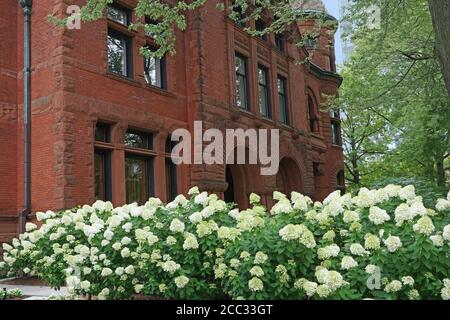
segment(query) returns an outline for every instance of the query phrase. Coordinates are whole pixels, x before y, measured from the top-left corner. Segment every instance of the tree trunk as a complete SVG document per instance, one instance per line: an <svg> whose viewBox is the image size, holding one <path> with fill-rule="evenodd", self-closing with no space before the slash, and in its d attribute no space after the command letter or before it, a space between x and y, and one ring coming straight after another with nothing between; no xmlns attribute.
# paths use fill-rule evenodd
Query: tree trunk
<svg viewBox="0 0 450 320"><path fill-rule="evenodd" d="M353 173L354 179L354 183L359 186L361 181L360 180L360 176L358 160L354 157L353 156L351 163L352 161L352 168L354 175Z"/></svg>
<svg viewBox="0 0 450 320"><path fill-rule="evenodd" d="M435 31L436 41L436 51L439 62L449 96L450 98L450 0L428 0L430 11L432 16L433 26Z"/></svg>
<svg viewBox="0 0 450 320"><path fill-rule="evenodd" d="M444 159L443 158L437 159L436 163L437 171L437 186L443 190L445 190L445 185L446 183L445 178L445 174Z"/></svg>

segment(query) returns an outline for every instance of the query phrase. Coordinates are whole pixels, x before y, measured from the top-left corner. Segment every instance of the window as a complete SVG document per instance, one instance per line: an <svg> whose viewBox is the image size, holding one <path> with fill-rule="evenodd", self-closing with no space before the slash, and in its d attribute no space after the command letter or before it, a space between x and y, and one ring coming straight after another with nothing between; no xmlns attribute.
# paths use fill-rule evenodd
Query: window
<svg viewBox="0 0 450 320"><path fill-rule="evenodd" d="M125 138L125 146L128 147L133 148L148 149L152 149L152 136L150 133L146 133L133 130L129 129L126 133Z"/></svg>
<svg viewBox="0 0 450 320"><path fill-rule="evenodd" d="M153 27L158 25L159 23L158 21L146 18L145 21L145 22L147 25L151 25ZM154 38L155 36L156 35L149 30L148 30L144 32L147 37Z"/></svg>
<svg viewBox="0 0 450 320"><path fill-rule="evenodd" d="M304 35L304 41L303 39L304 44L307 49L313 49L317 48L318 44L318 39L316 36L310 35Z"/></svg>
<svg viewBox="0 0 450 320"><path fill-rule="evenodd" d="M128 77L132 77L131 50L131 38L114 30L110 29L108 31L107 43L108 51L108 70L113 73L123 76Z"/></svg>
<svg viewBox="0 0 450 320"><path fill-rule="evenodd" d="M255 21L255 30L261 32L265 30L266 28L266 24L263 20L259 19ZM258 37L264 41L267 41L268 39L268 34L266 33L263 34Z"/></svg>
<svg viewBox="0 0 450 320"><path fill-rule="evenodd" d="M259 100L260 112L263 116L267 118L271 118L270 105L269 81L268 69L266 67L259 65L258 68L258 86Z"/></svg>
<svg viewBox="0 0 450 320"><path fill-rule="evenodd" d="M307 101L308 107L308 116L309 128L310 132L318 133L319 131L318 120L316 112L315 104L313 99L310 94L309 96L308 94L308 103Z"/></svg>
<svg viewBox="0 0 450 320"><path fill-rule="evenodd" d="M275 44L277 48L280 52L284 52L285 51L284 44L284 36L281 34L275 34Z"/></svg>
<svg viewBox="0 0 450 320"><path fill-rule="evenodd" d="M110 142L110 126L106 124L101 123L97 123L97 124L94 130L95 137L94 160L94 195L96 200L108 201L112 201L111 186L111 151L106 144ZM102 143L101 145L98 143Z"/></svg>
<svg viewBox="0 0 450 320"><path fill-rule="evenodd" d="M237 25L241 27L241 28L245 28L247 25L247 17L245 13L244 11L243 13L242 7L238 6L235 6L235 4L233 1L233 8L232 6L233 15L236 20Z"/></svg>
<svg viewBox="0 0 450 320"><path fill-rule="evenodd" d="M289 123L288 110L286 84L286 79L283 77L279 75L277 78L278 95L279 105L279 114L280 120L283 124L287 124Z"/></svg>
<svg viewBox="0 0 450 320"><path fill-rule="evenodd" d="M110 135L109 130L110 132L110 126L107 124L101 123L97 123L96 127L95 128L95 141L100 142L109 143L110 141Z"/></svg>
<svg viewBox="0 0 450 320"><path fill-rule="evenodd" d="M248 69L247 62L247 58L244 57L236 53L235 59L236 81L236 102L238 107L247 110L249 110L248 81L248 77L247 75Z"/></svg>
<svg viewBox="0 0 450 320"><path fill-rule="evenodd" d="M162 89L166 89L166 61L165 56L160 59L155 57L144 57L144 76L147 84L153 86L158 87ZM156 49L150 47L150 51L156 51Z"/></svg>
<svg viewBox="0 0 450 320"><path fill-rule="evenodd" d="M107 15L108 19L109 19L120 24L127 26L130 24L131 20L131 11L128 9L124 7L120 6L116 4L109 4L107 8Z"/></svg>
<svg viewBox="0 0 450 320"><path fill-rule="evenodd" d="M177 168L175 164L171 158L171 153L174 146L175 146L175 142L171 141L171 137L169 136L166 142L166 157L165 164L166 190L167 200L172 201L177 195Z"/></svg>
<svg viewBox="0 0 450 320"><path fill-rule="evenodd" d="M153 193L153 154L149 151L152 147L152 135L148 133L140 132L133 130L128 130L125 135L125 145L126 149L125 158L125 173L126 199L127 203L137 202L139 204L144 204Z"/></svg>
<svg viewBox="0 0 450 320"><path fill-rule="evenodd" d="M339 112L334 110L331 110L330 112L331 126L331 135L332 141L331 141L333 145L341 145L340 131L340 127Z"/></svg>
<svg viewBox="0 0 450 320"><path fill-rule="evenodd" d="M345 178L344 171L339 171L336 176L336 189L341 191L342 194L346 193L345 192Z"/></svg>

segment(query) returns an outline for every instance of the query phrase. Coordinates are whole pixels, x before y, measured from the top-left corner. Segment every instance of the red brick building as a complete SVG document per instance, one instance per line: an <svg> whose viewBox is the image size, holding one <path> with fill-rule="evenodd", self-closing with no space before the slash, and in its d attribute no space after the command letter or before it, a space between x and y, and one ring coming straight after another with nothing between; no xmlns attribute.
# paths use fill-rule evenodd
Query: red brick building
<svg viewBox="0 0 450 320"><path fill-rule="evenodd" d="M152 195L168 200L176 193L186 193L190 186L197 185L200 189L215 192L246 207L248 194L256 191L268 205L274 190L286 191L297 190L319 200L343 184L343 162L338 115L319 110L324 94L335 94L342 80L335 72L333 48L328 45L330 38L329 30L323 30L316 40L320 48L314 53L312 63L297 64L308 56L308 48L297 48L294 43L301 33L311 28L310 24L295 25L283 36L269 35L263 39L249 36L224 13L216 9L216 1L209 1L205 7L189 14L186 32L177 32L176 55L157 60L145 60L139 53L139 47L154 44L142 29L137 32L128 30L127 25L136 19L132 9L137 0L119 0L105 19L82 25L81 30L64 30L49 23L46 16L51 13L63 16L69 3L82 5L84 1L34 0L32 22L32 212L50 209L57 210L94 202L96 198L109 199L116 205L144 199ZM18 217L23 204L23 81L22 77L23 43L23 13L17 0L1 0L0 8L0 242L10 239L19 229ZM173 129L184 128L191 130L195 120L202 120L204 128L257 128L280 128L280 170L277 176L260 176L257 165L172 165L167 142Z"/></svg>

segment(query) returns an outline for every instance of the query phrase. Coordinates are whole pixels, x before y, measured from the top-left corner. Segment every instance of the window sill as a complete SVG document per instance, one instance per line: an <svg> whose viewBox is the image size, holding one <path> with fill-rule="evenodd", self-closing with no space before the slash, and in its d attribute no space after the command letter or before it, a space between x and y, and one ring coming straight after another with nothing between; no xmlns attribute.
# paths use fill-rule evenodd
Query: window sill
<svg viewBox="0 0 450 320"><path fill-rule="evenodd" d="M106 74L106 76L112 79L125 83L132 85L136 87L141 87L141 86L140 82L131 78L113 73L114 72L107 71Z"/></svg>
<svg viewBox="0 0 450 320"><path fill-rule="evenodd" d="M137 32L139 31L129 29L129 25L125 25L110 19L107 19L109 28L112 28L126 35L131 37L139 33Z"/></svg>
<svg viewBox="0 0 450 320"><path fill-rule="evenodd" d="M340 145L332 144L331 147L335 149L343 150L343 147Z"/></svg>
<svg viewBox="0 0 450 320"><path fill-rule="evenodd" d="M158 94L160 94L169 97L174 98L176 97L175 94L174 94L170 92L166 89L165 89L155 86L147 84L146 83L145 88Z"/></svg>
<svg viewBox="0 0 450 320"><path fill-rule="evenodd" d="M324 137L323 136L319 134L314 132L310 132L311 137L321 140L324 140Z"/></svg>

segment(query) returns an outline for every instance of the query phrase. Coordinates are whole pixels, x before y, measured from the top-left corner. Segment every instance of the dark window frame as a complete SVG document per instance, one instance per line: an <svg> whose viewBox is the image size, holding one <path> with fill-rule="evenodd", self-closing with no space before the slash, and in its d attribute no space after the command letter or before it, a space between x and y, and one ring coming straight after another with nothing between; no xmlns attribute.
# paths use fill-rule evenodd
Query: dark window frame
<svg viewBox="0 0 450 320"><path fill-rule="evenodd" d="M145 161L146 165L146 171L147 177L146 190L147 198L144 203L137 203L142 206L149 198L154 196L154 157L137 154L131 151L126 150L125 153L125 164L128 159L132 159L136 160ZM126 170L125 171L125 192L126 202L128 203L135 202L128 199L127 183L127 179Z"/></svg>
<svg viewBox="0 0 450 320"><path fill-rule="evenodd" d="M289 125L289 110L288 95L287 82L287 78L281 75L277 75L277 86L278 98L279 108L280 122L281 122L286 125ZM282 108L284 109L284 113L285 117L286 118L282 119L281 114ZM280 92L280 87L279 83L281 82L282 83L283 90L284 91ZM283 104L280 102L284 102Z"/></svg>
<svg viewBox="0 0 450 320"><path fill-rule="evenodd" d="M159 87L156 83L155 85L147 82L147 80L145 76L146 74L146 67L147 59L152 59L151 57L147 58L143 56L144 62L144 77L148 86L155 87L163 90L167 90L167 62L166 55L165 55L161 58L152 58L159 60L159 69L161 85ZM156 51L157 49L154 45L150 44L145 45L152 51Z"/></svg>
<svg viewBox="0 0 450 320"><path fill-rule="evenodd" d="M107 40L108 64L108 72L118 76L129 78L133 78L133 38L128 35L117 30L113 28L108 27ZM108 45L109 37L119 40L125 41L125 61L126 59L125 66L126 70L125 74L123 73L119 73L115 71L111 70L109 62L109 49Z"/></svg>
<svg viewBox="0 0 450 320"><path fill-rule="evenodd" d="M307 93L307 112L308 118L307 116L308 122L309 132L316 134L320 133L319 123L317 115L317 111L315 99L312 94Z"/></svg>
<svg viewBox="0 0 450 320"><path fill-rule="evenodd" d="M95 199L97 200L108 201L112 201L112 173L111 154L111 150L108 150L97 147L95 147L94 152L94 156L99 155L103 157L104 177L105 181L104 182L104 189L103 191L105 195L105 199L99 199L95 193ZM94 173L94 179L95 181L96 180L96 176ZM95 167L95 159L94 161L94 169ZM96 182L94 181L94 185Z"/></svg>
<svg viewBox="0 0 450 320"><path fill-rule="evenodd" d="M244 110L249 111L250 111L250 106L249 83L249 58L237 52L235 54L235 64L236 86L236 101L238 101L238 82L243 81L244 93L244 98L243 105L237 107ZM239 59L243 62L244 66L244 70L246 72L242 75L237 67L236 68L237 63L237 59Z"/></svg>
<svg viewBox="0 0 450 320"><path fill-rule="evenodd" d="M284 35L280 33L276 33L275 36L275 46L280 52L284 53L285 51L285 42Z"/></svg>
<svg viewBox="0 0 450 320"><path fill-rule="evenodd" d="M132 24L132 10L127 7L115 2L112 3L107 5L107 12L106 16L108 20L119 24L127 27L131 25L129 24ZM125 17L126 19L125 23L122 23L113 19L109 17L108 11L109 7L111 7L119 11L121 11L125 13Z"/></svg>
<svg viewBox="0 0 450 320"><path fill-rule="evenodd" d="M266 118L271 119L272 117L271 104L271 100L270 102L271 97L270 90L271 90L270 81L270 72L269 68L261 64L258 64L258 72L257 76L258 82L258 87L259 107L259 111L262 116ZM265 100L267 104L266 107L267 114L264 113L262 107L263 107L261 103L262 102L261 97L261 89L263 89L265 96ZM260 71L264 72L264 77L265 83L261 83L259 75Z"/></svg>
<svg viewBox="0 0 450 320"><path fill-rule="evenodd" d="M338 111L333 110L332 109L330 113L331 131L331 143L336 146L342 146L341 135L340 120Z"/></svg>
<svg viewBox="0 0 450 320"><path fill-rule="evenodd" d="M267 28L267 23L264 19L260 18L261 19L255 20L254 25L255 23L255 30L258 31L262 31ZM268 42L269 38L269 34L267 33L260 35L257 37L263 41Z"/></svg>
<svg viewBox="0 0 450 320"><path fill-rule="evenodd" d="M124 144L126 148L132 149L149 150L153 150L153 141L154 137L153 133L130 128L125 132L125 137ZM145 137L145 145L147 146L141 147L127 144L126 137L127 134L131 134Z"/></svg>
<svg viewBox="0 0 450 320"><path fill-rule="evenodd" d="M112 155L113 147L111 143L111 125L100 121L95 124L94 131L94 194L95 200L112 201ZM96 173L96 155L100 155L103 159L104 183L104 199L100 199L96 193L97 176ZM104 130L103 135L103 139L97 139L97 128Z"/></svg>

